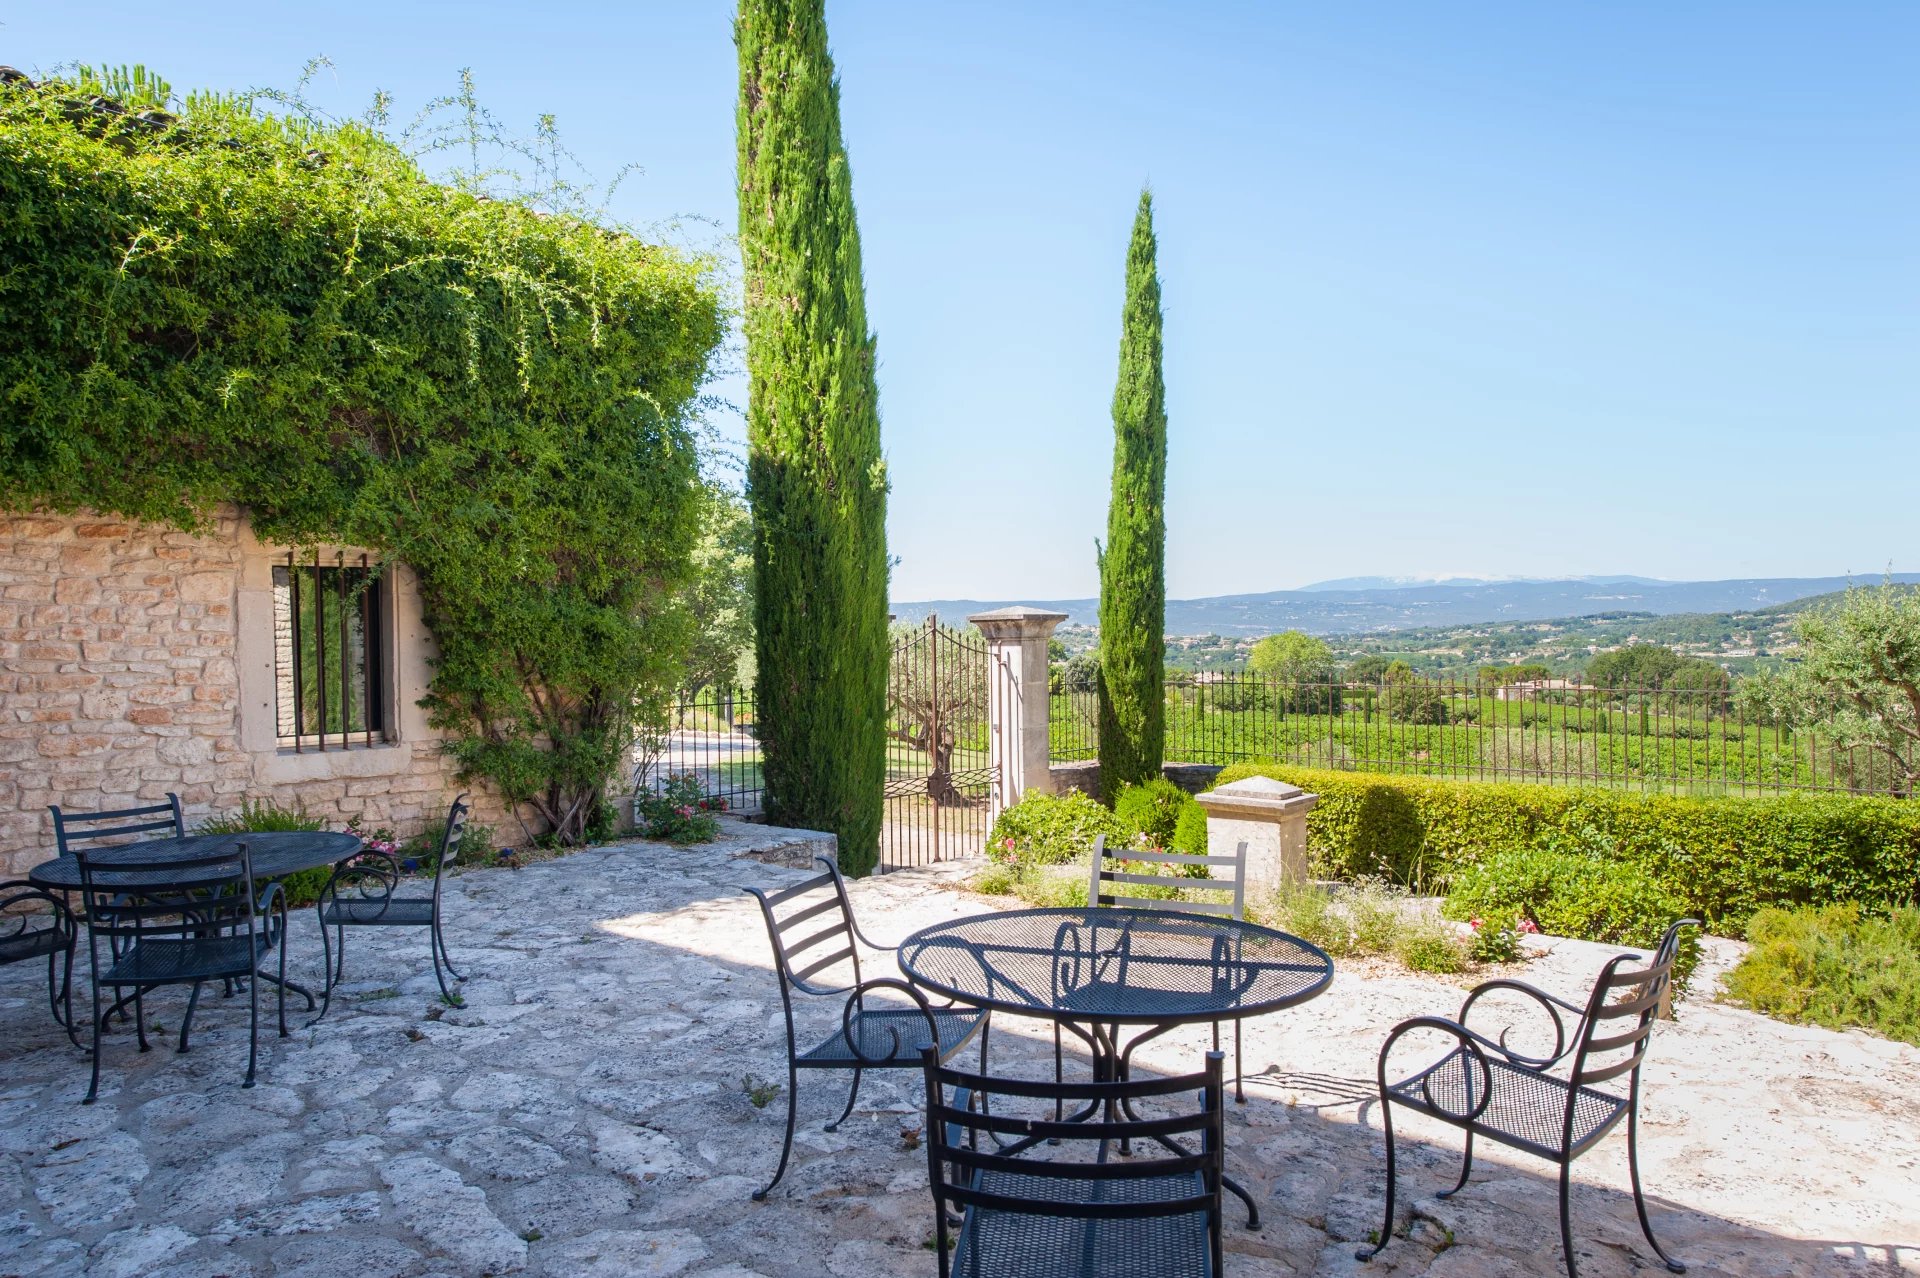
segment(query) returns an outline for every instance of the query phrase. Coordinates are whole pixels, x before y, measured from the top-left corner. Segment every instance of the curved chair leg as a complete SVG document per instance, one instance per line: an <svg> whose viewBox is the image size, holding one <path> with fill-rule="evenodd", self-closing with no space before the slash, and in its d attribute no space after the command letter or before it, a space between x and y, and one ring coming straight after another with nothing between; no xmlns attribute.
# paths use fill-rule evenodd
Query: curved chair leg
<svg viewBox="0 0 1920 1278"><path fill-rule="evenodd" d="M1469 1129L1466 1134L1462 1165L1458 1181L1452 1188L1437 1192L1436 1197L1443 1199L1450 1198L1459 1192L1467 1185L1472 1165L1473 1149L1473 1133Z"/></svg>
<svg viewBox="0 0 1920 1278"><path fill-rule="evenodd" d="M1356 1261L1369 1261L1382 1250L1391 1238L1395 1215L1395 1194L1396 1186L1395 1147L1390 1104L1383 1095L1381 1103L1381 1111L1386 1140L1386 1190L1384 1219L1377 1240L1371 1247L1359 1249L1355 1253Z"/></svg>
<svg viewBox="0 0 1920 1278"><path fill-rule="evenodd" d="M250 1011L249 1040L249 1055L247 1071L243 1084L243 1088L252 1088L255 1084L257 1060L258 1002L258 978L257 974L246 981L249 995Z"/></svg>
<svg viewBox="0 0 1920 1278"><path fill-rule="evenodd" d="M184 1053L189 1050L189 1035L192 1019L203 984L196 980L191 989L187 1006L183 1015L177 1047L177 1052Z"/></svg>
<svg viewBox="0 0 1920 1278"><path fill-rule="evenodd" d="M1670 1272L1681 1275L1686 1272L1686 1265L1667 1254L1654 1236L1646 1209L1638 1166L1637 1151L1637 1105L1629 1112L1628 1145L1630 1174L1636 1208L1643 1232L1648 1242Z"/></svg>
<svg viewBox="0 0 1920 1278"><path fill-rule="evenodd" d="M856 1102L863 1078L863 1070L855 1067L849 1097L845 1108L840 1116L823 1128L828 1132L834 1132L850 1115Z"/></svg>
<svg viewBox="0 0 1920 1278"><path fill-rule="evenodd" d="M454 996L442 971L439 949L437 942L430 938L430 957L432 961L434 974L439 985L443 1001L451 1004L454 1000Z"/></svg>
<svg viewBox="0 0 1920 1278"><path fill-rule="evenodd" d="M65 960L62 967L60 998L64 1011L63 1025L71 1042L77 1047L81 1046L77 1033L77 1023L74 1018L72 990L73 980L73 970L77 955L76 946L70 945L65 954Z"/></svg>
<svg viewBox="0 0 1920 1278"><path fill-rule="evenodd" d="M797 1115L797 1072L789 1060L788 1108L782 1152L775 1174L768 1185L750 1195L754 1201L764 1201L784 1176L790 1157Z"/></svg>
<svg viewBox="0 0 1920 1278"><path fill-rule="evenodd" d="M467 978L455 969L439 923L437 918L431 928L434 942L437 947L441 960L448 972L457 981L463 981Z"/></svg>
<svg viewBox="0 0 1920 1278"><path fill-rule="evenodd" d="M286 993L287 989L286 970L287 939L286 922L283 916L280 932L278 981L277 986L277 1005L279 1037L284 1038L290 1036L286 1018Z"/></svg>
<svg viewBox="0 0 1920 1278"><path fill-rule="evenodd" d="M330 1007L331 993L335 982L334 969L333 946L323 915L319 929L323 945L323 995L319 1012L306 1024L309 1028L323 1019Z"/></svg>
<svg viewBox="0 0 1920 1278"><path fill-rule="evenodd" d="M97 1097L100 1074L100 1043L103 1015L100 1005L100 991L98 982L97 951L89 955L95 965L90 985L92 989L92 1004L91 1079L89 1089L82 1103L93 1104Z"/></svg>
<svg viewBox="0 0 1920 1278"><path fill-rule="evenodd" d="M1571 1162L1562 1163L1559 1190L1560 1219L1565 1265L1568 1278L1578 1278L1570 1225L1570 1180Z"/></svg>
<svg viewBox="0 0 1920 1278"><path fill-rule="evenodd" d="M146 1038L146 1021L144 1016L143 995L143 987L136 986L133 1003L134 1007L134 1014L139 1051L143 1052L151 1051L151 1045Z"/></svg>

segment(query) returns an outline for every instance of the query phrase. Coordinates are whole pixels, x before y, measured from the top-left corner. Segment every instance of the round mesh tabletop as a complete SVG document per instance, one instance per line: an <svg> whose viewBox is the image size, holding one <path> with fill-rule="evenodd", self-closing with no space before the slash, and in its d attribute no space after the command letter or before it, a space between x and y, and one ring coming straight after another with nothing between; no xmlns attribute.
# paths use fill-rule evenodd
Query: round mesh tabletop
<svg viewBox="0 0 1920 1278"><path fill-rule="evenodd" d="M174 885L176 880L149 872L114 879L109 870L116 861L148 862L176 858L186 861L213 856L245 842L251 855L255 880L263 882L282 878L303 870L332 865L360 850L362 843L357 836L336 832L284 831L190 836L147 840L92 849L87 853L99 886L145 887ZM77 858L69 854L42 863L29 870L29 881L41 888L77 890L82 886ZM217 869L202 868L195 872L202 877L221 877Z"/></svg>
<svg viewBox="0 0 1920 1278"><path fill-rule="evenodd" d="M907 938L898 951L900 969L916 984L960 1002L1007 1012L1073 1021L1161 1025L1236 1019L1281 1009L1317 996L1331 983L1334 965L1326 953L1304 940L1258 925L1225 918L1145 908L1047 908L978 915L928 927Z"/></svg>

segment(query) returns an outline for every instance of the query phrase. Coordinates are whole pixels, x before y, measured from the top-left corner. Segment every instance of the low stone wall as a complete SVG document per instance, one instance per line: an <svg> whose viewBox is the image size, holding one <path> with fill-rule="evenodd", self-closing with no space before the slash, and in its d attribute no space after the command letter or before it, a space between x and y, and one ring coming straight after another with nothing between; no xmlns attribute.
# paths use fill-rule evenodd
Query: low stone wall
<svg viewBox="0 0 1920 1278"><path fill-rule="evenodd" d="M1079 761L1050 765L1050 775L1054 793L1064 793L1070 790L1092 795L1098 793L1098 761ZM1162 764L1162 774L1166 779L1189 793L1198 793L1206 789L1223 769L1220 765L1176 762Z"/></svg>
<svg viewBox="0 0 1920 1278"><path fill-rule="evenodd" d="M95 516L0 516L0 871L14 875L55 851L49 804L90 812L161 801L169 791L180 793L191 822L236 808L248 796L300 803L315 814L410 834L440 820L457 785L415 701L424 690L431 650L409 574L395 573L393 739L368 747L296 754L277 748L273 696L272 563L285 552L254 540L237 511L225 511L205 536ZM481 793L475 815L515 842L523 833L501 805Z"/></svg>

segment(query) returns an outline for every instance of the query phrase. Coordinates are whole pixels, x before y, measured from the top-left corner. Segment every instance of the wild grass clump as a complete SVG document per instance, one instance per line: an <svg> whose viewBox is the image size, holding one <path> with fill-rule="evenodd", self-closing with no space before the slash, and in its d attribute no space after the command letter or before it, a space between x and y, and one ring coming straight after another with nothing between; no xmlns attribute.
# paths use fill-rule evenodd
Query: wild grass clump
<svg viewBox="0 0 1920 1278"><path fill-rule="evenodd" d="M1865 915L1857 904L1761 910L1748 926L1753 948L1725 979L1728 999L1781 1019L1835 1029L1866 1028L1899 1041L1920 1045L1920 907L1897 907L1884 916Z"/></svg>
<svg viewBox="0 0 1920 1278"><path fill-rule="evenodd" d="M1412 970L1442 974L1458 973L1468 968L1468 950L1453 928L1428 914L1407 909L1406 894L1381 880L1364 880L1350 888L1331 890L1316 884L1290 884L1253 903L1248 915L1255 921L1299 937L1318 946L1334 958L1368 957L1395 958Z"/></svg>

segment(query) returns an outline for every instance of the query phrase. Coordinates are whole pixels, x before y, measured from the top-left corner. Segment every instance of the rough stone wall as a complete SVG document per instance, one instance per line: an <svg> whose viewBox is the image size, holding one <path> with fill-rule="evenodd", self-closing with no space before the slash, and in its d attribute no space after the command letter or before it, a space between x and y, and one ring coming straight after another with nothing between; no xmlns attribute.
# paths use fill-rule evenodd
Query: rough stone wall
<svg viewBox="0 0 1920 1278"><path fill-rule="evenodd" d="M381 759L337 757L342 770L361 774L276 779L277 760L242 746L236 595L249 538L237 513L227 511L208 535L198 536L96 516L0 516L0 869L15 875L55 851L49 803L87 812L161 800L169 790L181 794L190 822L236 808L248 796L300 802L316 815L390 827L404 837L440 819L455 787L447 763L427 734L367 752ZM478 795L478 818L496 826L503 841L518 841L522 830L496 803Z"/></svg>

